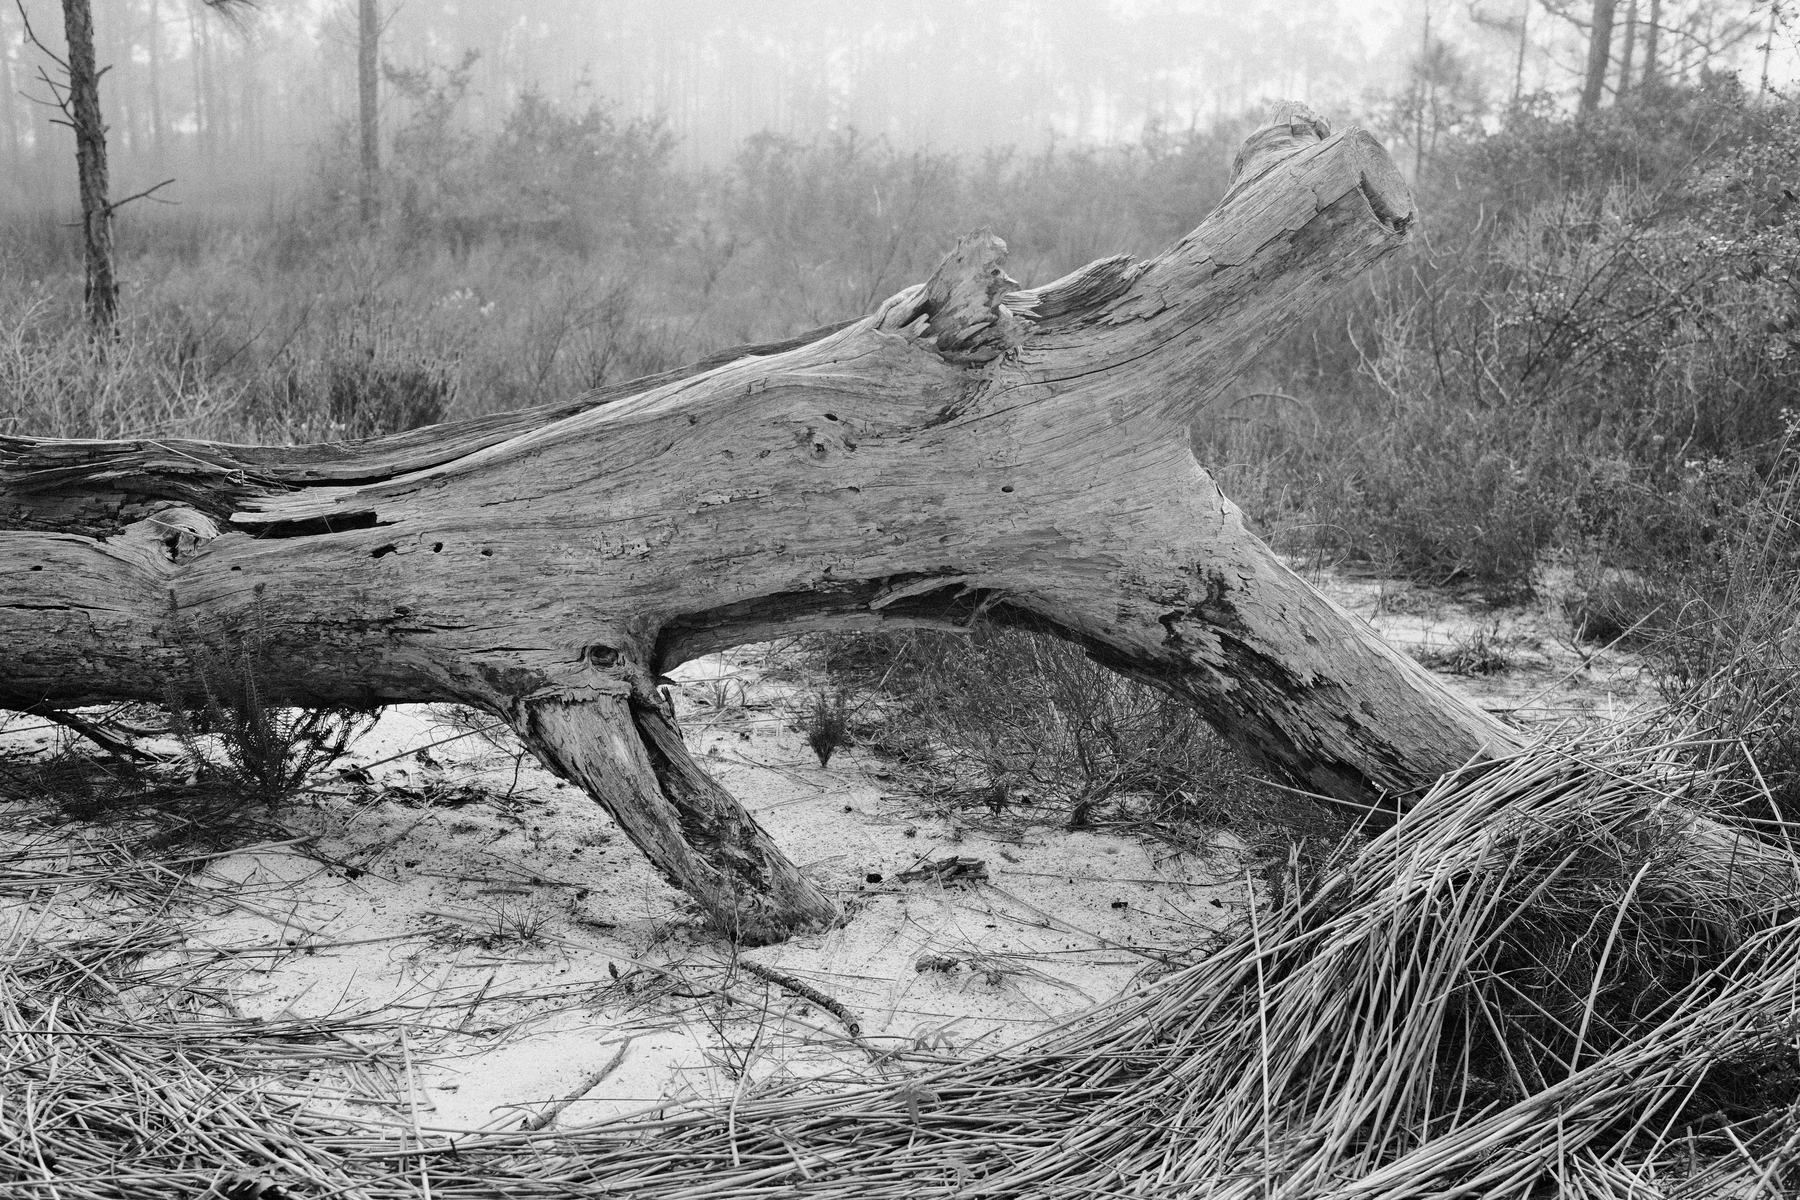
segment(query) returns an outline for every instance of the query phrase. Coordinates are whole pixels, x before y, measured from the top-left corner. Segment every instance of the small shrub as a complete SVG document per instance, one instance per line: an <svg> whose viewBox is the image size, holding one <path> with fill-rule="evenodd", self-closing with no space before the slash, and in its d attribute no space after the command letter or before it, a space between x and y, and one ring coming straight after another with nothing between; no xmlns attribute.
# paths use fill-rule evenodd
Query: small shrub
<svg viewBox="0 0 1800 1200"><path fill-rule="evenodd" d="M171 727L196 764L209 762L207 738L224 755L223 773L248 799L271 807L306 787L318 772L343 756L353 741L374 726L376 713L340 707L281 707L272 701L268 684L272 671L267 662L260 605L226 634L222 646L190 646L191 676L200 693L197 705L171 683L169 690Z"/></svg>
<svg viewBox="0 0 1800 1200"><path fill-rule="evenodd" d="M1420 647L1413 650L1413 657L1429 669L1460 676L1489 676L1505 674L1512 670L1514 664L1498 634L1497 625L1494 630L1478 629L1472 634L1442 647Z"/></svg>
<svg viewBox="0 0 1800 1200"><path fill-rule="evenodd" d="M818 759L821 767L826 767L837 749L850 743L850 709L846 693L841 688L829 693L822 689L812 692L799 722L799 727Z"/></svg>
<svg viewBox="0 0 1800 1200"><path fill-rule="evenodd" d="M489 950L533 947L543 942L556 914L549 906L535 896L484 900L473 910L445 910L434 914L444 921L434 932L436 938L446 944L475 946Z"/></svg>
<svg viewBox="0 0 1800 1200"><path fill-rule="evenodd" d="M396 433L441 422L453 401L456 383L448 370L427 362L397 363L379 361L372 350L363 354L341 358L328 364L326 381L328 417L346 438L354 439Z"/></svg>
<svg viewBox="0 0 1800 1200"><path fill-rule="evenodd" d="M1576 585L1563 599L1564 612L1576 640L1604 647L1618 645L1637 650L1654 645L1659 637L1665 635L1671 623L1666 616L1669 600L1663 586L1632 573L1606 572L1593 579L1578 579Z"/></svg>
<svg viewBox="0 0 1800 1200"><path fill-rule="evenodd" d="M1470 584L1498 602L1527 597L1541 558L1559 552L1597 556L1604 568L1651 572L1645 563L1709 559L1770 467L1769 448L1783 436L1783 413L1800 383L1800 302L1789 282L1800 263L1800 209L1783 190L1800 161L1793 103L1752 104L1728 78L1710 75L1697 86L1662 87L1579 122L1540 102L1517 105L1494 132L1471 128L1449 141L1420 187L1428 236L1374 277L1369 294L1342 301L1283 346L1263 388L1301 397L1306 407L1272 413L1266 428L1219 428L1209 460L1269 464L1243 498L1255 517L1294 550L1320 550L1380 565L1432 584ZM1583 604L1595 631L1628 629L1644 613L1607 612L1633 598L1621 592Z"/></svg>
<svg viewBox="0 0 1800 1200"><path fill-rule="evenodd" d="M267 811L244 803L242 791L231 778L196 779L179 764L146 764L109 752L101 753L74 741L47 754L0 754L0 794L33 806L38 818L96 825L111 845L142 854L179 850L223 850L280 836Z"/></svg>

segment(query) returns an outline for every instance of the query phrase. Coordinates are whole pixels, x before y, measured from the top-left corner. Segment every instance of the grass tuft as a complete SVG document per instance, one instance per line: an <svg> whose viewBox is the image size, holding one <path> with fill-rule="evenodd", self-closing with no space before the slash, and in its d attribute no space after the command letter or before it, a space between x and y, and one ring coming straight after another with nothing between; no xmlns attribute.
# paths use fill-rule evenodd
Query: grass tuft
<svg viewBox="0 0 1800 1200"><path fill-rule="evenodd" d="M836 750L851 743L851 713L846 693L841 689L830 692L820 688L811 694L799 722L799 727L822 767L827 767Z"/></svg>

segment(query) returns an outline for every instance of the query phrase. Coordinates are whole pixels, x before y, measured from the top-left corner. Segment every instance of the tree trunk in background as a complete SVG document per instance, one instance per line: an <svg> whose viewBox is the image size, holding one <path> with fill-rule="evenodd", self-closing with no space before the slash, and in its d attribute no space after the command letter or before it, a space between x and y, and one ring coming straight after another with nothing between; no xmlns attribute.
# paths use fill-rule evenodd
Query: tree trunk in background
<svg viewBox="0 0 1800 1200"><path fill-rule="evenodd" d="M1624 101L1632 91L1633 60L1638 26L1638 0L1629 0L1627 11L1617 84L1615 91L1615 104Z"/></svg>
<svg viewBox="0 0 1800 1200"><path fill-rule="evenodd" d="M115 319L117 291L113 268L112 209L108 199L109 188L105 128L101 115L89 0L62 0L68 51L68 103L65 109L74 128L85 253L85 302L88 319L97 332L110 333Z"/></svg>
<svg viewBox="0 0 1800 1200"><path fill-rule="evenodd" d="M1642 70L1642 87L1647 90L1654 88L1659 81L1658 50L1662 5L1662 0L1650 0L1648 19L1644 32L1644 62Z"/></svg>
<svg viewBox="0 0 1800 1200"><path fill-rule="evenodd" d="M379 166L378 113L378 51L379 25L376 0L359 0L358 75L361 179L360 216L364 223L372 223L378 216L378 176Z"/></svg>
<svg viewBox="0 0 1800 1200"><path fill-rule="evenodd" d="M467 702L504 718L549 767L587 790L670 879L699 899L718 927L752 942L830 923L837 909L687 753L657 686L666 671L705 653L803 631L966 626L978 619L1055 634L1083 646L1097 661L1184 697L1273 774L1342 802L1391 812L1446 771L1518 745L1516 736L1302 581L1253 535L1195 454L1192 428L1256 354L1365 269L1405 243L1415 213L1405 185L1377 142L1359 130L1334 136L1308 110L1289 104L1239 152L1229 194L1201 226L1157 258L1111 257L1030 291L1010 291L1002 242L985 233L964 238L928 281L891 297L872 316L773 346L751 347L545 409L480 418L346 446L246 447L197 442L63 442L0 438L0 705L24 710L204 693L208 647L255 646L271 703Z"/></svg>
<svg viewBox="0 0 1800 1200"><path fill-rule="evenodd" d="M1428 0L1423 9L1423 26L1420 55L1415 73L1415 91L1414 138L1415 146L1414 181L1415 185L1421 182L1425 155L1425 141L1424 128L1430 53L1431 12Z"/></svg>
<svg viewBox="0 0 1800 1200"><path fill-rule="evenodd" d="M230 138L230 117L228 104L224 100L220 83L220 56L212 24L207 18L207 0L201 0L202 10L197 24L200 84L203 90L206 119L203 129L204 152L212 167L225 155Z"/></svg>
<svg viewBox="0 0 1800 1200"><path fill-rule="evenodd" d="M5 9L0 9L0 124L4 125L3 140L7 155L6 162L9 170L18 171L23 169L15 96L16 89L12 68L10 32L7 27L7 15Z"/></svg>
<svg viewBox="0 0 1800 1200"><path fill-rule="evenodd" d="M148 136L145 129L144 106L135 81L134 36L128 20L111 20L102 23L108 49L108 93L119 124L113 127L116 135L122 130L122 136L115 136L112 148L115 156L123 153L140 158Z"/></svg>
<svg viewBox="0 0 1800 1200"><path fill-rule="evenodd" d="M167 129L162 106L162 53L163 31L159 8L159 0L149 0L146 40L148 61L149 113L153 153L159 165L167 156Z"/></svg>
<svg viewBox="0 0 1800 1200"><path fill-rule="evenodd" d="M1761 104L1766 102L1770 93L1770 68L1773 45L1779 31L1780 6L1777 0L1770 0L1770 9L1769 20L1762 49L1763 53L1756 103Z"/></svg>
<svg viewBox="0 0 1800 1200"><path fill-rule="evenodd" d="M207 111L203 77L204 56L200 30L201 18L194 5L190 3L188 18L190 37L190 65L192 80L193 106L195 126L194 157L198 160L205 142L209 115Z"/></svg>
<svg viewBox="0 0 1800 1200"><path fill-rule="evenodd" d="M1595 112L1600 105L1610 64L1612 35L1617 0L1593 0L1592 17L1584 83L1578 111L1584 116Z"/></svg>
<svg viewBox="0 0 1800 1200"><path fill-rule="evenodd" d="M266 104L264 98L260 56L253 41L247 39L240 43L237 62L239 125L238 142L239 154L260 165L265 158L266 144Z"/></svg>
<svg viewBox="0 0 1800 1200"><path fill-rule="evenodd" d="M1522 6L1519 24L1519 33L1515 69L1515 83L1512 100L1516 103L1522 98L1523 73L1528 45L1529 20L1532 7L1532 0L1525 0Z"/></svg>

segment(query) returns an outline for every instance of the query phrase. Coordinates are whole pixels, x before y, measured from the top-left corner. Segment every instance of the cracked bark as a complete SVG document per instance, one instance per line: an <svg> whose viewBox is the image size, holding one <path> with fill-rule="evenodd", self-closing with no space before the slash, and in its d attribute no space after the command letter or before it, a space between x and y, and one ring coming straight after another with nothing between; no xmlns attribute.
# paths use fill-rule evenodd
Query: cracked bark
<svg viewBox="0 0 1800 1200"><path fill-rule="evenodd" d="M1298 105L1247 141L1230 195L1202 225L1155 259L1108 258L1042 287L1022 291L1004 274L1004 243L985 233L964 238L931 280L895 295L870 317L771 346L751 347L559 405L344 446L244 447L195 442L62 442L0 437L0 706L77 705L195 688L191 646L217 640L253 610L280 698L296 703L467 702L506 717L542 760L597 798L653 861L734 936L760 942L834 921L837 908L688 756L655 688L659 675L702 653L804 630L964 625L978 615L1071 638L1104 663L1185 696L1275 774L1354 805L1399 805L1444 772L1517 743L1507 727L1461 700L1292 573L1252 535L1191 449L1190 430L1253 355L1342 283L1405 242L1413 204L1380 146L1360 131L1335 135Z"/></svg>

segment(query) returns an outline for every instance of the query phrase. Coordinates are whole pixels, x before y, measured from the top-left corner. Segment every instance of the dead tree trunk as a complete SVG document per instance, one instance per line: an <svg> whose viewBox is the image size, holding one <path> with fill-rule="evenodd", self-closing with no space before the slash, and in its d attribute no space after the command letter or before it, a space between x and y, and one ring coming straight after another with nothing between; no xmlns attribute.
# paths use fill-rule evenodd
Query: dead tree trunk
<svg viewBox="0 0 1800 1200"><path fill-rule="evenodd" d="M1611 57L1611 43L1617 0L1593 0L1590 32L1584 81L1579 104L1579 114L1585 117L1597 110L1602 99Z"/></svg>
<svg viewBox="0 0 1800 1200"><path fill-rule="evenodd" d="M1658 48L1662 14L1662 0L1650 0L1649 12L1644 31L1644 58L1639 87L1646 92L1652 91L1660 81L1658 62Z"/></svg>
<svg viewBox="0 0 1800 1200"><path fill-rule="evenodd" d="M755 942L835 920L836 908L690 758L656 688L662 673L702 653L804 630L966 625L977 617L1061 634L1106 664L1190 698L1218 728L1284 778L1355 805L1395 805L1441 774L1515 739L1297 577L1251 534L1194 451L1190 432L1249 359L1334 289L1404 243L1414 212L1406 187L1375 140L1356 130L1338 135L1294 105L1245 144L1229 195L1201 226L1156 259L1110 258L1024 292L1003 272L1004 244L985 233L965 238L929 281L899 293L866 318L776 345L746 348L554 407L440 426L352 445L263 448L192 442L0 442L0 704L24 710L198 690L196 647L255 635L271 668L267 684L292 704L464 701L505 717L550 768L588 789L673 882L700 898L722 928Z"/></svg>
<svg viewBox="0 0 1800 1200"><path fill-rule="evenodd" d="M109 184L105 127L99 103L99 71L96 62L89 0L64 0L63 7L68 54L65 66L67 80L66 95L58 96L60 106L75 135L85 254L85 302L88 319L98 332L110 332L115 321L117 292L113 263L112 206L108 199Z"/></svg>

